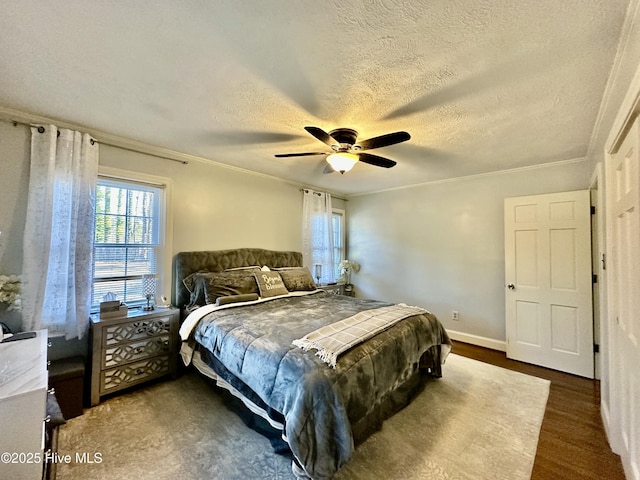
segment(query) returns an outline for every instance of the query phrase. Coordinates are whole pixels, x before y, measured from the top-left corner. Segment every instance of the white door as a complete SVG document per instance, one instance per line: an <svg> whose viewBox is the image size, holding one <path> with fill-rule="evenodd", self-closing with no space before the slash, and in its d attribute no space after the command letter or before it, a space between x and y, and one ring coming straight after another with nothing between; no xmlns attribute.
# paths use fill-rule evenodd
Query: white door
<svg viewBox="0 0 640 480"><path fill-rule="evenodd" d="M609 304L609 340L611 405L610 410L615 431L620 436L614 439L615 449L622 457L629 478L640 479L640 217L640 177L639 166L640 128L637 120L631 128L617 153L608 159L606 175L607 197L607 240L609 264L608 268Z"/></svg>
<svg viewBox="0 0 640 480"><path fill-rule="evenodd" d="M505 278L507 357L590 378L594 374L590 226L590 193L586 190L505 199Z"/></svg>

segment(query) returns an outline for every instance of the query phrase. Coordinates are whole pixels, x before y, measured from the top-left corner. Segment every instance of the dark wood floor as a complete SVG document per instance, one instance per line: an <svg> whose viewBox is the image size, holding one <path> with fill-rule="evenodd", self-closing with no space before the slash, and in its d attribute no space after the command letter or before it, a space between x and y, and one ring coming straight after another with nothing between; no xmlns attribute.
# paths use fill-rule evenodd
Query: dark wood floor
<svg viewBox="0 0 640 480"><path fill-rule="evenodd" d="M546 379L551 381L550 392L540 434L536 457L531 480L625 480L623 469L619 456L610 451L600 414L600 403L599 382L507 359L505 353L455 341L453 350L456 354L512 370Z"/></svg>

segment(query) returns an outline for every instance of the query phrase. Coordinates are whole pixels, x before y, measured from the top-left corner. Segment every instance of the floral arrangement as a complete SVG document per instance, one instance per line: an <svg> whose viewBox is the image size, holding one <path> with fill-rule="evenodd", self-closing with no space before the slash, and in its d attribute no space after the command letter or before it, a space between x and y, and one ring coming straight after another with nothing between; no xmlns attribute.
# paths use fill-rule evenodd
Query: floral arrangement
<svg viewBox="0 0 640 480"><path fill-rule="evenodd" d="M360 268L360 265L354 261L346 260L342 260L339 265L341 275L345 278L345 281L348 286L351 282L351 271L359 272Z"/></svg>
<svg viewBox="0 0 640 480"><path fill-rule="evenodd" d="M339 267L342 274L346 273L350 271L353 271L358 272L360 269L360 265L357 263L353 261L348 260L344 260L340 262Z"/></svg>
<svg viewBox="0 0 640 480"><path fill-rule="evenodd" d="M0 303L4 303L8 304L7 310L14 310L18 311L21 310L21 300L20 295L21 277L17 275L0 275Z"/></svg>

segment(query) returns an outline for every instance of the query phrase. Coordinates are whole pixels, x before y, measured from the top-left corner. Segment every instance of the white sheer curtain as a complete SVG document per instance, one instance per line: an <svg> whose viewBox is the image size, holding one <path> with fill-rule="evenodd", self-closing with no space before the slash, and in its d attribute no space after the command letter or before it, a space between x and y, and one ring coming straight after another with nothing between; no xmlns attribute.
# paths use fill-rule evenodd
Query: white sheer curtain
<svg viewBox="0 0 640 480"><path fill-rule="evenodd" d="M332 222L332 205L330 193L317 192L305 188L303 198L303 265L308 267L315 279L316 276L315 265L321 265L321 272L320 283L328 283L335 282L335 278L333 265L334 261L333 229Z"/></svg>
<svg viewBox="0 0 640 480"><path fill-rule="evenodd" d="M67 338L82 337L88 327L91 297L95 199L95 190L98 166L98 144L88 134L48 125L32 128L30 178L26 221L24 237L23 284L23 325L26 330L47 328L51 336L63 335Z"/></svg>

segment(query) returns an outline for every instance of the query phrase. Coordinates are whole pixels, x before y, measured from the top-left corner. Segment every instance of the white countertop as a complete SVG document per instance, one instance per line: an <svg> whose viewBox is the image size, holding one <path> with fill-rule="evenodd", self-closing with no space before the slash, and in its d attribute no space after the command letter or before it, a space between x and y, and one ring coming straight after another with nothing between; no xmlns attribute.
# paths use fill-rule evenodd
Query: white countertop
<svg viewBox="0 0 640 480"><path fill-rule="evenodd" d="M40 330L34 338L5 343L0 343L0 400L11 397L28 393L40 389L47 389L48 375L46 364L47 348L48 339L46 330Z"/></svg>

